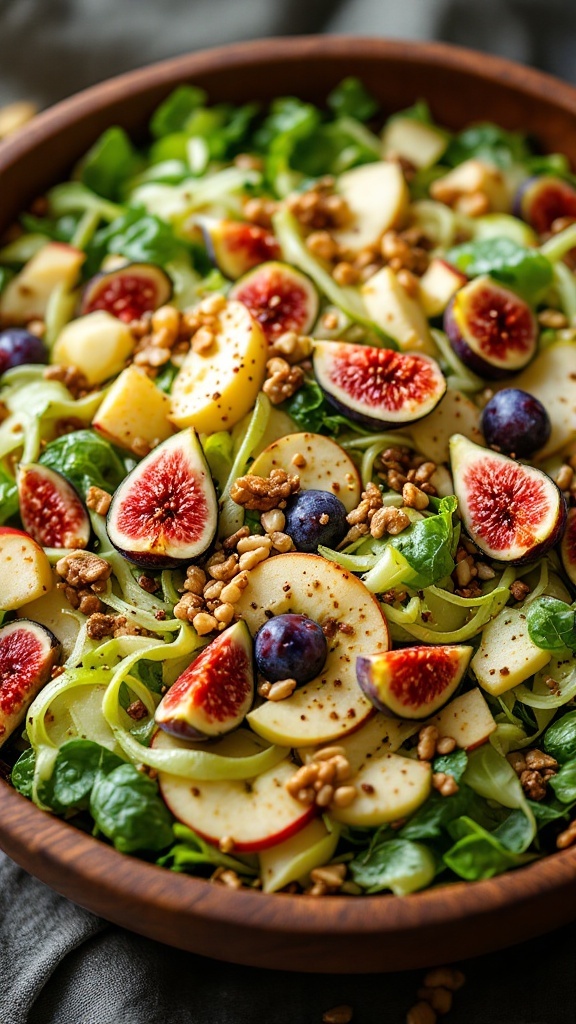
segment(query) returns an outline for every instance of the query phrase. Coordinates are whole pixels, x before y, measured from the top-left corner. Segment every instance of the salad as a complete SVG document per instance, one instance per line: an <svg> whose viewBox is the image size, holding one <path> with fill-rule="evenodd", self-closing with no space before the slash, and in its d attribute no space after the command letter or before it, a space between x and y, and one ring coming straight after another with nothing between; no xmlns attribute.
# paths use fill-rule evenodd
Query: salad
<svg viewBox="0 0 576 1024"><path fill-rule="evenodd" d="M0 742L12 783L23 795L127 853L230 886L309 894L409 893L432 885L487 878L576 843L576 180L562 154L542 155L528 137L485 122L453 133L435 124L425 102L386 119L359 81L347 78L328 96L326 110L289 96L262 106L210 105L202 90L183 84L154 112L147 144L138 149L120 127L108 128L65 181L34 202L7 234L0 250Z"/></svg>

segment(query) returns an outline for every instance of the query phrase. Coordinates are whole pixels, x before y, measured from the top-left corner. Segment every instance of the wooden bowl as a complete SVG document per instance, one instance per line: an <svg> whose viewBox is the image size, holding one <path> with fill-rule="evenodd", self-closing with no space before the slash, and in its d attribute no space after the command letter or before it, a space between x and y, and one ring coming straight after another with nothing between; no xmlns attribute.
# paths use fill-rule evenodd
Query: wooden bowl
<svg viewBox="0 0 576 1024"><path fill-rule="evenodd" d="M489 881L454 884L407 897L321 898L229 890L126 857L64 822L42 812L4 783L0 783L0 845L15 861L62 894L110 920L158 940L204 955L250 965L313 972L367 972L419 967L480 954L535 936L576 918L576 847ZM422 97L428 100L439 122L455 128L476 120L493 120L507 128L532 132L548 150L563 150L576 164L576 89L547 76L497 58L437 44L420 44L335 37L261 40L177 58L101 84L49 110L0 147L1 195L0 230L13 220L20 208L50 185L66 177L68 170L107 125L118 124L140 135L152 111L177 83L190 80L206 89L212 101L263 99L289 93L321 103L330 89L347 75L358 75L389 111L405 107Z"/></svg>

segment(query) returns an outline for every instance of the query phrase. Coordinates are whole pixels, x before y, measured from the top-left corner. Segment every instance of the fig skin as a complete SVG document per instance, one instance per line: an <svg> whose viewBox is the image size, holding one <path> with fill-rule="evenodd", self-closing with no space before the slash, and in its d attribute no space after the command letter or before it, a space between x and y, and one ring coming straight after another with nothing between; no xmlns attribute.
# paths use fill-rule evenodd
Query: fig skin
<svg viewBox="0 0 576 1024"><path fill-rule="evenodd" d="M535 319L528 305L513 292L485 277L477 277L458 291L445 309L443 326L453 349L464 364L481 377L491 380L505 379L521 370L531 361L536 351L538 332ZM520 316L523 320L522 330L527 337L523 345L510 345L508 354L491 362L486 351L484 355L473 346L475 334L474 315L495 316L491 321L491 332L497 331L500 310L504 319L500 339L506 331L512 333ZM515 353L520 346L526 354L518 358ZM494 297L494 307L490 308L488 297L492 293ZM474 309L474 301L479 302L479 308ZM482 326L481 320L478 326L481 332ZM512 321L508 327L509 317Z"/></svg>
<svg viewBox="0 0 576 1024"><path fill-rule="evenodd" d="M576 190L567 182L552 175L532 176L522 183L517 191L514 201L514 214L531 225L538 234L544 234L550 231L555 220L566 217L576 218Z"/></svg>
<svg viewBox="0 0 576 1024"><path fill-rule="evenodd" d="M171 280L162 268L153 264L141 263L130 263L112 271L102 271L90 279L85 286L83 293L80 313L84 315L99 310L104 310L126 323L141 317L143 313L153 311L170 301L173 291Z"/></svg>
<svg viewBox="0 0 576 1024"><path fill-rule="evenodd" d="M438 646L434 647L422 646L408 647L373 656L358 657L356 663L357 680L361 690L379 712L395 717L413 720L422 720L439 711L452 698L459 686L473 653L473 647L458 645Z"/></svg>

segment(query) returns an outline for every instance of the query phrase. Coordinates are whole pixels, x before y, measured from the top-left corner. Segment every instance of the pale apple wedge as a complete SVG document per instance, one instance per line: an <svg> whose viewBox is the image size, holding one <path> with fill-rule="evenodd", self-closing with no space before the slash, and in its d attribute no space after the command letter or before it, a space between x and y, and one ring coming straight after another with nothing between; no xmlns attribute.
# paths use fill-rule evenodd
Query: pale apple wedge
<svg viewBox="0 0 576 1024"><path fill-rule="evenodd" d="M480 410L463 393L449 388L436 408L427 416L410 426L409 432L418 451L437 464L449 461L449 443L451 435L459 433L478 444L484 445L484 439L479 427L480 419Z"/></svg>
<svg viewBox="0 0 576 1024"><path fill-rule="evenodd" d="M92 426L103 436L114 444L131 451L137 450L136 454L142 455L143 442L151 448L168 438L175 430L167 418L170 410L170 397L161 391L143 371L132 365L123 370L109 388L92 422Z"/></svg>
<svg viewBox="0 0 576 1024"><path fill-rule="evenodd" d="M266 701L247 716L252 730L270 741L287 746L304 746L323 743L343 736L357 728L372 712L372 705L362 694L356 682L355 663L357 655L367 648L376 653L389 648L388 629L379 604L357 577L317 555L292 552L270 558L250 572L249 583L236 607L253 635L270 616L290 612L305 614L326 628L329 634L328 656L323 671L310 682L296 690L292 696L281 701Z"/></svg>
<svg viewBox="0 0 576 1024"><path fill-rule="evenodd" d="M384 158L400 157L408 161L416 168L427 168L438 162L446 149L449 141L448 133L434 126L409 117L395 116L387 124L382 135L382 146Z"/></svg>
<svg viewBox="0 0 576 1024"><path fill-rule="evenodd" d="M502 171L494 165L479 159L472 158L461 163L445 175L432 183L430 187L430 194L433 200L444 201L447 194L455 197L456 210L460 198L481 192L488 198L492 212L508 212L511 205L511 199L510 188Z"/></svg>
<svg viewBox="0 0 576 1024"><path fill-rule="evenodd" d="M551 423L551 434L546 444L537 453L535 459L540 461L559 451L576 439L576 345L572 342L559 342L540 353L528 367L513 380L513 386L529 393L539 400L547 410ZM511 386L509 381L503 386Z"/></svg>
<svg viewBox="0 0 576 1024"><path fill-rule="evenodd" d="M336 808L331 811L333 818L343 824L360 827L374 827L410 816L430 795L432 780L432 769L430 763L413 759L389 752L370 759L367 751L366 759L349 782L357 788L357 795L350 805L344 808Z"/></svg>
<svg viewBox="0 0 576 1024"><path fill-rule="evenodd" d="M47 557L42 548L26 532L6 527L0 527L0 610L4 611L15 610L41 597L52 589L53 583L52 571Z"/></svg>
<svg viewBox="0 0 576 1024"><path fill-rule="evenodd" d="M299 476L301 490L318 489L328 491L334 494L342 501L348 513L359 504L361 489L361 480L356 466L348 454L334 441L326 436L307 432L292 433L280 438L266 448L255 460L250 469L251 474L268 478L272 469L283 469L289 474L295 473Z"/></svg>
<svg viewBox="0 0 576 1024"><path fill-rule="evenodd" d="M499 615L484 627L480 646L471 662L471 667L481 687L493 696L499 696L523 682L546 665L551 659L551 652L541 649L532 642L528 633L526 614L519 608L505 608Z"/></svg>
<svg viewBox="0 0 576 1024"><path fill-rule="evenodd" d="M252 407L264 380L268 349L268 344L261 328L241 302L229 301L217 317L217 328L212 346L205 352L190 350L174 382L171 394L171 421L180 427L193 426L201 433L211 433L222 430L230 430Z"/></svg>
<svg viewBox="0 0 576 1024"><path fill-rule="evenodd" d="M458 289L467 283L468 277L441 258L434 257L425 272L419 280L418 295L426 316L431 317L438 316L444 312L451 299Z"/></svg>
<svg viewBox="0 0 576 1024"><path fill-rule="evenodd" d="M81 267L86 255L82 251L64 243L50 242L44 246L28 261L20 272L11 280L3 291L0 300L0 324L26 323L34 319L44 319L50 297L55 288L61 286L70 290L75 284Z"/></svg>
<svg viewBox="0 0 576 1024"><path fill-rule="evenodd" d="M343 747L353 773L357 772L365 762L367 754L374 758L390 753L394 753L412 736L422 728L422 723L394 718L378 712L369 719L359 729L338 741L338 745ZM315 760L316 753L321 747L300 747L297 752L302 763L309 763Z"/></svg>
<svg viewBox="0 0 576 1024"><path fill-rule="evenodd" d="M468 750L474 749L487 741L489 737L496 729L496 723L486 701L478 686L453 700L426 724L436 726L441 737L448 737L455 740L458 747Z"/></svg>
<svg viewBox="0 0 576 1024"><path fill-rule="evenodd" d="M233 840L235 853L255 852L284 841L306 825L316 814L315 806L306 806L294 799L287 791L286 784L295 773L295 765L287 759L252 780L197 781L163 772L159 772L159 783L162 796L174 816L211 843L217 844L226 837ZM209 751L231 757L241 757L259 753L264 746L258 738L246 730L240 730L210 745ZM160 731L154 735L153 746L159 749L199 749L198 745L186 744Z"/></svg>
<svg viewBox="0 0 576 1024"><path fill-rule="evenodd" d="M55 587L56 582L62 581L54 572L52 578L52 589L40 597L28 603L21 609L17 609L17 616L33 620L50 630L56 637L61 644L64 658L68 658L74 647L83 617L79 612L73 610L63 591Z"/></svg>
<svg viewBox="0 0 576 1024"><path fill-rule="evenodd" d="M356 252L376 242L384 232L399 225L405 216L409 200L408 188L402 171L398 164L384 161L380 161L354 168L340 176L337 183L337 189L346 201L352 215L351 224L332 233L335 240L342 248Z"/></svg>
<svg viewBox="0 0 576 1024"><path fill-rule="evenodd" d="M259 855L263 892L275 892L283 888L291 882L305 879L314 868L325 865L334 855L338 842L340 829L337 824L332 824L332 832L328 830L322 819L315 819L290 838L279 844L263 850Z"/></svg>
<svg viewBox="0 0 576 1024"><path fill-rule="evenodd" d="M401 351L414 351L433 356L437 354L436 346L431 336L426 316L420 303L409 295L391 268L386 266L373 275L362 287L362 293L369 316L385 333L395 341Z"/></svg>
<svg viewBox="0 0 576 1024"><path fill-rule="evenodd" d="M124 367L126 361L134 349L135 341L127 325L122 321L102 309L71 320L59 333L52 352L52 361L62 366L78 368L82 372L89 384L100 384L119 373Z"/></svg>

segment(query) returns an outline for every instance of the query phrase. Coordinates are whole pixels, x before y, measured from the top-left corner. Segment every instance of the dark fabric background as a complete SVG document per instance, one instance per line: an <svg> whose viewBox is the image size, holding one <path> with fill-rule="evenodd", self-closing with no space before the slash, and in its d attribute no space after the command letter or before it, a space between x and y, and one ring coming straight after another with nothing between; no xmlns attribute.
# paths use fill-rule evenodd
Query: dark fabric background
<svg viewBox="0 0 576 1024"><path fill-rule="evenodd" d="M435 38L505 55L543 68L565 78L576 80L576 0L402 0L75 0L0 0L0 104L30 97L43 106L109 76L175 54L235 40L289 33L335 32L423 39ZM216 963L164 947L111 926L57 896L0 854L0 1024L320 1024L323 1011L343 1001L354 1006L354 1024L401 1024L414 1000L421 974L337 977L273 973ZM462 965L468 978L448 1019L456 1024L576 1024L576 926L522 946Z"/></svg>

